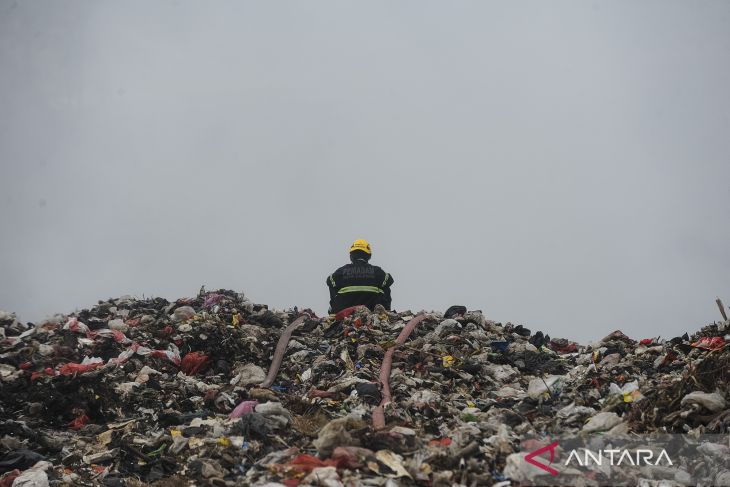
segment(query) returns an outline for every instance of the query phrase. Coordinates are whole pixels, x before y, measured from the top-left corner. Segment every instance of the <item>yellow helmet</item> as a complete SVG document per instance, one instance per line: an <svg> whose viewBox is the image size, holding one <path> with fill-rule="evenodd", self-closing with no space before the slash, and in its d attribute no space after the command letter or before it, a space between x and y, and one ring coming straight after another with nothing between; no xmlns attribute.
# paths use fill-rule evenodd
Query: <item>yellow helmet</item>
<svg viewBox="0 0 730 487"><path fill-rule="evenodd" d="M370 255L372 255L370 244L367 241L363 239L358 239L353 242L353 243L350 248L350 252L352 252L356 250L360 250L365 252Z"/></svg>

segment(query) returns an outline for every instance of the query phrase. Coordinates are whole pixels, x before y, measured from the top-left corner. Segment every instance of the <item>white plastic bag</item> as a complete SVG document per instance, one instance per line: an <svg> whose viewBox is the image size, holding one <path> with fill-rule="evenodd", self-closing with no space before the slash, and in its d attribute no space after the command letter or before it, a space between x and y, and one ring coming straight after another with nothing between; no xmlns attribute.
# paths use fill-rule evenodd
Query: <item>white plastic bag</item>
<svg viewBox="0 0 730 487"><path fill-rule="evenodd" d="M556 376L549 376L545 378L536 378L531 380L529 384L527 393L530 398L537 399L542 396L549 397L559 395L563 384L563 376Z"/></svg>

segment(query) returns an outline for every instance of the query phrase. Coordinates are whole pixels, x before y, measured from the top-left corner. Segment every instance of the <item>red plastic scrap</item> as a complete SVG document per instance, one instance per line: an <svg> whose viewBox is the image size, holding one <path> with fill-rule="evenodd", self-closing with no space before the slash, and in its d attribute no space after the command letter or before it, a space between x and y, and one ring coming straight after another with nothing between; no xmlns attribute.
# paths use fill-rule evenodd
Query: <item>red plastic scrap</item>
<svg viewBox="0 0 730 487"><path fill-rule="evenodd" d="M88 424L89 420L89 417L84 414L82 414L82 415L78 417L71 421L68 425L70 429L77 430Z"/></svg>
<svg viewBox="0 0 730 487"><path fill-rule="evenodd" d="M181 365L181 361L180 358L175 356L172 352L165 350L152 350L148 353L153 357L167 359L171 361L177 365Z"/></svg>
<svg viewBox="0 0 730 487"><path fill-rule="evenodd" d="M308 454L300 454L293 458L289 463L285 465L286 468L302 473L309 473L316 468L331 466L340 467L340 461L331 459L323 460Z"/></svg>
<svg viewBox="0 0 730 487"><path fill-rule="evenodd" d="M208 362L209 358L207 355L199 352L191 352L184 356L180 365L181 370L187 375L194 375L199 372L204 365Z"/></svg>
<svg viewBox="0 0 730 487"><path fill-rule="evenodd" d="M21 370L25 370L29 369L32 365L32 363L30 362L24 362L20 364L19 367Z"/></svg>
<svg viewBox="0 0 730 487"><path fill-rule="evenodd" d="M11 471L4 474L0 476L0 487L11 487L17 477L19 477L22 471L15 469Z"/></svg>
<svg viewBox="0 0 730 487"><path fill-rule="evenodd" d="M327 466L325 461L311 455L305 454L300 454L293 458L289 463L290 466L296 466L298 470L309 472L315 468L323 467Z"/></svg>
<svg viewBox="0 0 730 487"><path fill-rule="evenodd" d="M429 446L447 446L451 445L452 441L450 438L444 438L440 439L434 439L429 442Z"/></svg>
<svg viewBox="0 0 730 487"><path fill-rule="evenodd" d="M726 343L723 337L715 336L717 337L703 337L699 340L691 344L694 347L709 350L719 350L725 347Z"/></svg>
<svg viewBox="0 0 730 487"><path fill-rule="evenodd" d="M87 326L76 318L72 317L67 321L66 325L70 331L79 333L86 332L89 330Z"/></svg>
<svg viewBox="0 0 730 487"><path fill-rule="evenodd" d="M356 305L358 306L354 306L346 308L340 311L335 315L335 319L336 321L340 321L356 312L361 306L362 305Z"/></svg>
<svg viewBox="0 0 730 487"><path fill-rule="evenodd" d="M77 374L82 374L103 366L105 364L102 362L95 362L97 363L84 364L72 363L68 363L62 366L58 371L60 375L67 376Z"/></svg>
<svg viewBox="0 0 730 487"><path fill-rule="evenodd" d="M653 338L647 338L640 340L640 345L649 345L653 343Z"/></svg>

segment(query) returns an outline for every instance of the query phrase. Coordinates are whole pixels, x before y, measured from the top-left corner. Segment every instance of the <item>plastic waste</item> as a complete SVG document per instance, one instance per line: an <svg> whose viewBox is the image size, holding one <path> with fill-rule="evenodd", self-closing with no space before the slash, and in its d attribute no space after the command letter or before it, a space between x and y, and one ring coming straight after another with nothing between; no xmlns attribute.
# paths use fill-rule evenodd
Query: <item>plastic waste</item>
<svg viewBox="0 0 730 487"><path fill-rule="evenodd" d="M172 317L174 321L183 321L188 320L192 318L196 315L195 309L190 306L182 306L174 310Z"/></svg>
<svg viewBox="0 0 730 487"><path fill-rule="evenodd" d="M245 386L262 383L266 377L264 370L260 367L250 363L236 367L234 371L235 375L233 379L231 379L230 384L235 385Z"/></svg>
<svg viewBox="0 0 730 487"><path fill-rule="evenodd" d="M381 463L388 467L394 473L395 477L405 477L412 478L409 472L405 468L403 464L403 457L389 450L378 450L375 454L376 459ZM377 468L376 472L380 472L380 468L375 466L378 465L370 461L367 466L372 470Z"/></svg>
<svg viewBox="0 0 730 487"><path fill-rule="evenodd" d="M582 429L583 432L588 433L607 431L622 423L621 419L615 412L600 412L593 416L592 416Z"/></svg>
<svg viewBox="0 0 730 487"><path fill-rule="evenodd" d="M194 375L198 373L208 362L209 358L206 354L199 352L192 352L187 354L183 357L180 365L180 369L187 375Z"/></svg>
<svg viewBox="0 0 730 487"><path fill-rule="evenodd" d="M335 419L326 424L319 432L316 439L312 442L314 446L318 451L321 456L329 457L337 446L360 446L360 442L358 438L351 435L350 431L365 426L362 421L353 417L347 416L347 417Z"/></svg>
<svg viewBox="0 0 730 487"><path fill-rule="evenodd" d="M60 367L58 371L59 374L65 376L77 374L82 374L96 369L103 366L105 362L100 358L96 357L90 358L86 356L81 363L67 363Z"/></svg>
<svg viewBox="0 0 730 487"><path fill-rule="evenodd" d="M257 404L258 406L258 401L243 401L229 414L229 418L233 419L238 418L246 414L248 414L254 411Z"/></svg>
<svg viewBox="0 0 730 487"><path fill-rule="evenodd" d="M318 318L310 310L278 310L254 303L235 291L202 292L170 303L162 298L121 298L108 300L69 315L57 315L37 324L24 324L11 314L0 312L0 468L7 459L0 482L19 476L42 459L53 464L45 471L50 484L122 486L126 483L220 485L320 485L493 485L532 476L540 469L523 470L514 449L523 437L563 434L601 438L628 433L726 433L728 407L725 388L730 349L720 346L721 331L717 323L669 340L636 341L618 331L592 344L581 345L518 325L497 323L477 311L459 309L445 317L438 312L351 309L337 317ZM695 465L663 471L664 479L687 480ZM44 453L21 464L10 454L23 451ZM707 444L706 454L719 459L725 449Z"/></svg>
<svg viewBox="0 0 730 487"><path fill-rule="evenodd" d="M351 446L339 446L334 449L331 458L336 462L338 466L345 468L356 469L362 468L370 461L374 460L374 452L366 448Z"/></svg>
<svg viewBox="0 0 730 487"><path fill-rule="evenodd" d="M699 391L694 391L684 396L681 401L681 405L690 404L698 404L700 405L709 411L713 412L717 412L727 408L728 405L726 400L720 392L707 393Z"/></svg>
<svg viewBox="0 0 730 487"><path fill-rule="evenodd" d="M341 487L344 485L341 481L336 469L334 466L328 466L326 467L319 467L315 468L306 476L302 480L305 485L313 485L327 487Z"/></svg>
<svg viewBox="0 0 730 487"><path fill-rule="evenodd" d="M46 471L53 466L51 463L46 461L39 461L33 466L26 470L16 477L12 484L13 487L45 487L49 486L49 480Z"/></svg>
<svg viewBox="0 0 730 487"><path fill-rule="evenodd" d="M624 402L634 402L639 401L644 398L644 397L639 389L638 379L627 383L620 387L614 383L609 384L609 392L612 394L616 394L621 396Z"/></svg>
<svg viewBox="0 0 730 487"><path fill-rule="evenodd" d="M41 461L45 460L45 456L31 450L19 448L8 453L0 458L0 475L14 470L24 470L29 468Z"/></svg>
<svg viewBox="0 0 730 487"><path fill-rule="evenodd" d="M714 337L703 337L698 340L691 345L694 347L700 348L708 350L719 350L725 347L726 343L723 337L716 336Z"/></svg>
<svg viewBox="0 0 730 487"><path fill-rule="evenodd" d="M540 377L533 379L529 382L527 394L530 398L535 399L542 397L554 397L559 395L561 391L564 379L563 376L549 376L544 378Z"/></svg>

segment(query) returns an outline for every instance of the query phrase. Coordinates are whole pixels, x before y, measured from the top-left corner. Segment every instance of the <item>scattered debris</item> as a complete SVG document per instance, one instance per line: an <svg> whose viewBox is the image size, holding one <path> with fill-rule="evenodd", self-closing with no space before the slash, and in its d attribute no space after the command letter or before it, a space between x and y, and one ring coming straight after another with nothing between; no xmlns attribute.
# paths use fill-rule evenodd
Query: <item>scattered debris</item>
<svg viewBox="0 0 730 487"><path fill-rule="evenodd" d="M201 292L197 297L176 300L121 298L98 303L94 308L32 324L20 323L12 313L0 312L0 485L105 485L109 486L172 485L433 485L507 485L508 480L526 481L535 473L519 462L520 441L527 436L611 432L727 433L730 428L727 385L730 381L730 353L725 323L709 325L691 337L633 339L618 330L596 343L584 346L509 323L497 323L462 306L453 306L445 314L350 307L334 317L319 318L309 310L273 311L232 291Z"/></svg>

